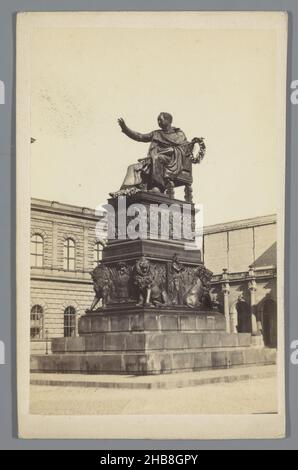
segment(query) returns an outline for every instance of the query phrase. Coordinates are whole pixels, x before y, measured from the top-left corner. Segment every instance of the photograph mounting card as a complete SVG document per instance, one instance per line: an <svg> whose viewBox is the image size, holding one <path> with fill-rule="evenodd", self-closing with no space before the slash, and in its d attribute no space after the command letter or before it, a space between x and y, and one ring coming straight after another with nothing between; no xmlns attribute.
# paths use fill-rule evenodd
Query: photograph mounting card
<svg viewBox="0 0 298 470"><path fill-rule="evenodd" d="M242 439L281 438L285 436L284 315L284 230L286 119L287 18L286 12L89 12L31 13L17 14L17 354L19 436L23 438L174 439Z"/></svg>

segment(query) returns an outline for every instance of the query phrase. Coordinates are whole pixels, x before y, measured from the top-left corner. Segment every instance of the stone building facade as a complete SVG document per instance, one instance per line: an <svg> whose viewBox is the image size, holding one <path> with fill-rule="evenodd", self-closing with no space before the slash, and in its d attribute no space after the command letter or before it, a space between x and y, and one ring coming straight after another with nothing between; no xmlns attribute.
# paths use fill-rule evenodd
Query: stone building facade
<svg viewBox="0 0 298 470"><path fill-rule="evenodd" d="M276 215L269 215L260 217L211 226L204 228L204 259L206 266L213 271L212 286L212 294L219 304L226 317L226 326L228 331L235 332L251 331L254 336L259 336L266 346L277 347L277 316L276 265L277 261L276 244Z"/></svg>
<svg viewBox="0 0 298 470"><path fill-rule="evenodd" d="M79 318L91 304L93 297L93 291L90 272L101 258L102 245L96 241L95 230L97 219L94 210L45 200L32 199L31 208L31 340L31 349L33 353L50 353L50 339L65 336L73 336L77 334ZM227 330L233 332L250 331L268 346L276 347L276 219L274 215L206 227L204 231L204 260L206 265L213 273L211 295L220 310L225 314Z"/></svg>
<svg viewBox="0 0 298 470"><path fill-rule="evenodd" d="M31 205L31 340L31 352L44 352L50 347L50 343L47 339L64 336L71 336L77 334L78 319L90 305L93 299L93 290L91 281L90 272L100 258L102 246L96 243L95 231L96 219L94 210L42 200L33 199Z"/></svg>

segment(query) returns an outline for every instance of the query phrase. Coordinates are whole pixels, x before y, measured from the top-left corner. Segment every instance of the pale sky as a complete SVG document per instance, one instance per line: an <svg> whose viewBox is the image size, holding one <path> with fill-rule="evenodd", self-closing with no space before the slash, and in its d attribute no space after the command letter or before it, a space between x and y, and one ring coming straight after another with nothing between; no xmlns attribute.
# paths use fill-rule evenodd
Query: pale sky
<svg viewBox="0 0 298 470"><path fill-rule="evenodd" d="M200 165L193 166L194 190L194 201L204 204L205 225L275 213L277 209L277 164L278 154L276 140L278 118L276 104L276 34L270 30L213 30L62 28L42 28L32 32L31 55L31 136L37 140L31 147L31 180L32 196L92 208L106 201L109 192L119 189L128 165L145 156L149 144L134 142L120 132L117 122L117 117L123 117L132 129L142 132L148 132L157 128L156 118L160 111L170 112L174 117L173 125L182 129L190 141L194 137L204 137L207 149L206 156Z"/></svg>

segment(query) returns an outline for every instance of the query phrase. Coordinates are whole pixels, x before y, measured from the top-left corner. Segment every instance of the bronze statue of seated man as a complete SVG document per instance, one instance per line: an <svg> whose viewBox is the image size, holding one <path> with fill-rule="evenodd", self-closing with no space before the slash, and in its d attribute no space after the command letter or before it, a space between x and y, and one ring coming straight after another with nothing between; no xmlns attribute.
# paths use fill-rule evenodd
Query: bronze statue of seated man
<svg viewBox="0 0 298 470"><path fill-rule="evenodd" d="M170 187L174 186L173 182L176 176L180 174L183 166L183 161L185 157L191 158L194 145L200 143L200 152L205 153L205 147L202 139L195 138L191 142L187 141L185 134L181 129L172 126L172 117L169 113L161 112L158 117L158 124L160 128L149 133L143 134L129 129L125 122L121 117L118 121L123 133L132 139L141 142L150 142L148 153L146 158L140 160L136 163L129 166L121 188L120 192L134 188L163 192ZM201 160L204 155L199 156ZM191 160L195 163L197 161Z"/></svg>

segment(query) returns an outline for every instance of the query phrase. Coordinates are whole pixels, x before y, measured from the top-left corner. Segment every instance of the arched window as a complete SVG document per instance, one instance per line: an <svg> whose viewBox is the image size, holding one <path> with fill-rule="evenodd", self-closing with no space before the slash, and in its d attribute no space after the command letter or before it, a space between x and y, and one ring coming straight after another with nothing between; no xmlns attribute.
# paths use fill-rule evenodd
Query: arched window
<svg viewBox="0 0 298 470"><path fill-rule="evenodd" d="M74 307L70 306L68 306L64 311L64 337L71 337L75 336L76 332L76 311Z"/></svg>
<svg viewBox="0 0 298 470"><path fill-rule="evenodd" d="M37 234L33 234L31 238L31 266L36 267L42 267L44 263L43 264L44 258L44 241L41 235Z"/></svg>
<svg viewBox="0 0 298 470"><path fill-rule="evenodd" d="M31 308L30 321L30 335L31 339L42 339L43 335L43 308L39 305L35 305Z"/></svg>
<svg viewBox="0 0 298 470"><path fill-rule="evenodd" d="M94 246L94 266L95 268L102 259L102 253L103 247L101 243L100 242L96 242Z"/></svg>
<svg viewBox="0 0 298 470"><path fill-rule="evenodd" d="M75 243L71 238L67 238L64 243L64 262L63 266L65 270L74 270L75 268Z"/></svg>

